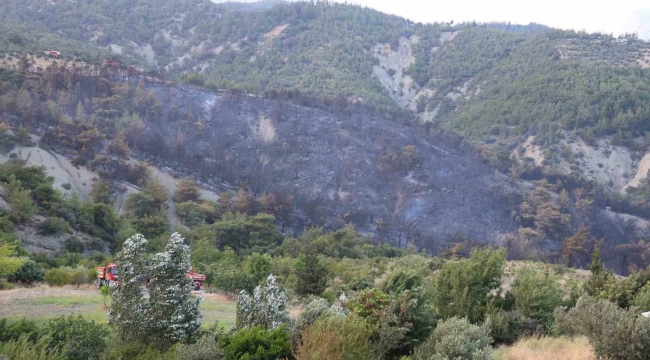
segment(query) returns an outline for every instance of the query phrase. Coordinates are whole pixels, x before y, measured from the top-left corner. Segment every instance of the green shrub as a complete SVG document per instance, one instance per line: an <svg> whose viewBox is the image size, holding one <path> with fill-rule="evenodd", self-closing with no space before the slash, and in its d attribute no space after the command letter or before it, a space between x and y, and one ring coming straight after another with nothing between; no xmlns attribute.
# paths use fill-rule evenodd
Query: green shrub
<svg viewBox="0 0 650 360"><path fill-rule="evenodd" d="M512 344L522 337L531 336L538 332L538 323L517 311L508 311L498 310L489 314L489 323L491 327L490 332L495 344Z"/></svg>
<svg viewBox="0 0 650 360"><path fill-rule="evenodd" d="M18 340L13 340L6 343L0 343L0 358L4 357L8 360L64 360L67 358L56 348L49 348L49 337L43 337L35 342L30 341L27 337L23 337Z"/></svg>
<svg viewBox="0 0 650 360"><path fill-rule="evenodd" d="M559 330L571 335L582 335L588 337L598 358L617 360L645 360L650 359L650 319L640 316L636 308L626 309L621 309L615 304L606 300L599 300L586 296L580 298L573 309L568 311L562 308L557 309L555 313L557 326Z"/></svg>
<svg viewBox="0 0 650 360"><path fill-rule="evenodd" d="M148 346L138 343L129 342L131 343L121 343L110 351L103 359L108 360L177 360L177 355L173 348L167 351L158 350L151 346Z"/></svg>
<svg viewBox="0 0 650 360"><path fill-rule="evenodd" d="M72 273L64 268L54 268L46 271L43 279L48 285L53 286L61 286L72 283L73 279Z"/></svg>
<svg viewBox="0 0 650 360"><path fill-rule="evenodd" d="M15 283L20 283L26 285L31 285L35 282L39 282L43 280L44 273L40 265L35 262L31 260L27 260L18 270L18 271L8 277L8 280Z"/></svg>
<svg viewBox="0 0 650 360"><path fill-rule="evenodd" d="M180 344L176 349L178 360L217 360L221 359L222 352L217 343L212 336L204 335L194 344L189 345L185 344Z"/></svg>
<svg viewBox="0 0 650 360"><path fill-rule="evenodd" d="M0 280L0 291L3 290L9 290L14 289L14 285L12 283L2 280Z"/></svg>
<svg viewBox="0 0 650 360"><path fill-rule="evenodd" d="M148 216L148 215L141 218L135 219L133 222L134 227L139 233L143 234L146 238L151 239L164 235L168 230L168 223L166 218L162 216Z"/></svg>
<svg viewBox="0 0 650 360"><path fill-rule="evenodd" d="M511 291L515 299L515 308L524 315L538 321L547 330L552 327L554 319L553 314L554 310L562 304L562 292L558 285L556 279L547 272L537 271L529 267L524 267L518 273Z"/></svg>
<svg viewBox="0 0 650 360"><path fill-rule="evenodd" d="M71 232L69 223L65 220L57 217L53 217L38 225L39 234L46 236L51 235L58 235Z"/></svg>
<svg viewBox="0 0 650 360"><path fill-rule="evenodd" d="M72 236L65 240L64 245L64 250L69 253L82 253L86 251L86 244L79 239L78 237Z"/></svg>
<svg viewBox="0 0 650 360"><path fill-rule="evenodd" d="M184 202L176 204L176 213L186 226L194 227L205 223L203 212L199 204L195 202L190 201Z"/></svg>
<svg viewBox="0 0 650 360"><path fill-rule="evenodd" d="M70 315L67 317L61 317L53 319L47 322L43 329L42 333L50 337L50 348L56 347L63 349L63 353L68 360L88 360L99 359L101 354L106 348L105 337L110 333L105 326L97 324L93 321L88 321L84 319L82 315Z"/></svg>
<svg viewBox="0 0 650 360"><path fill-rule="evenodd" d="M233 266L215 266L211 268L211 276L210 285L228 294L235 294L244 289L250 293L257 284L256 280L249 274L243 271L239 267Z"/></svg>
<svg viewBox="0 0 650 360"><path fill-rule="evenodd" d="M503 272L503 265L505 261L505 249L497 250L486 249L482 250L473 250L469 259L448 262L436 273L433 283L433 290L435 294L434 303L439 313L444 317L450 317L457 316L468 317L471 322L478 322L484 319L490 292L500 286Z"/></svg>
<svg viewBox="0 0 650 360"><path fill-rule="evenodd" d="M35 342L39 337L39 329L35 322L27 320L24 317L20 320L7 325L7 320L8 319L4 318L0 320L0 343L14 340L18 340L22 337L26 337L30 341Z"/></svg>
<svg viewBox="0 0 650 360"><path fill-rule="evenodd" d="M271 273L272 265L272 260L270 256L266 254L262 255L258 253L253 253L246 258L244 268L246 272L252 276L257 284L268 277Z"/></svg>
<svg viewBox="0 0 650 360"><path fill-rule="evenodd" d="M70 183L65 183L61 185L63 189L64 188L66 190L70 190L72 187Z"/></svg>
<svg viewBox="0 0 650 360"><path fill-rule="evenodd" d="M320 318L311 326L307 327L302 331L299 342L296 348L296 359L301 360L324 359L351 359L368 360L373 359L373 352L371 346L371 338L373 334L372 328L362 319L354 315L344 317L340 316L334 316L330 317L326 316Z"/></svg>
<svg viewBox="0 0 650 360"><path fill-rule="evenodd" d="M632 301L632 305L638 307L640 311L645 312L650 311L650 282L640 289L640 290Z"/></svg>
<svg viewBox="0 0 650 360"><path fill-rule="evenodd" d="M262 327L257 326L249 329L243 329L238 331L232 335L221 339L219 345L224 349L225 360L265 360L288 359L293 359L290 341L284 325L274 330L267 330Z"/></svg>
<svg viewBox="0 0 650 360"><path fill-rule="evenodd" d="M5 233L11 233L14 231L14 227L12 222L9 217L10 216L4 215L6 216L0 216L0 233L4 232Z"/></svg>
<svg viewBox="0 0 650 360"><path fill-rule="evenodd" d="M491 359L492 351L490 345L492 341L490 337L488 327L484 326L479 326L470 324L467 319L454 317L440 323L428 339L414 351L413 360L484 360Z"/></svg>

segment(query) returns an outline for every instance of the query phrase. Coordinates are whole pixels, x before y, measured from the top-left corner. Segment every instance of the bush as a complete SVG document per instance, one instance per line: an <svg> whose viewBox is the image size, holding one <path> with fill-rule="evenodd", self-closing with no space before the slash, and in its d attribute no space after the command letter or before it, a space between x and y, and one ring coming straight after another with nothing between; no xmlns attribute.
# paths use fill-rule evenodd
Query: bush
<svg viewBox="0 0 650 360"><path fill-rule="evenodd" d="M66 233L70 233L70 228L69 223L65 220L57 217L53 217L38 225L39 234L46 236L51 235L58 235Z"/></svg>
<svg viewBox="0 0 650 360"><path fill-rule="evenodd" d="M249 274L234 266L223 266L225 267L216 266L211 268L212 274L210 284L216 288L228 294L236 294L242 290L245 290L251 292L256 285L256 280Z"/></svg>
<svg viewBox="0 0 650 360"><path fill-rule="evenodd" d="M272 259L268 254L261 255L258 253L253 253L247 257L244 268L246 272L252 276L255 280L255 282L259 284L262 280L267 278L271 274L272 264Z"/></svg>
<svg viewBox="0 0 650 360"><path fill-rule="evenodd" d="M491 359L492 351L490 345L492 341L489 334L489 330L487 326L479 326L470 324L467 319L463 319L454 317L440 323L428 339L420 346L416 350L413 357L414 360L446 360L450 359L459 360L474 360Z"/></svg>
<svg viewBox="0 0 650 360"><path fill-rule="evenodd" d="M3 280L0 280L0 291L5 290L9 290L14 289L14 285L13 284Z"/></svg>
<svg viewBox="0 0 650 360"><path fill-rule="evenodd" d="M168 230L168 223L166 217L155 215L157 216L146 216L142 218L135 219L133 223L134 226L137 231L145 236L146 238L151 239L164 235Z"/></svg>
<svg viewBox="0 0 650 360"><path fill-rule="evenodd" d="M44 278L43 279L48 285L53 286L61 286L72 283L73 277L70 271L63 268L54 268L45 272Z"/></svg>
<svg viewBox="0 0 650 360"><path fill-rule="evenodd" d="M31 285L35 282L39 282L43 280L44 273L40 265L30 259L19 268L17 272L8 277L8 280L15 283L20 283L26 285Z"/></svg>
<svg viewBox="0 0 650 360"><path fill-rule="evenodd" d="M483 250L473 250L470 258L457 261L449 261L436 273L433 284L433 289L435 294L434 303L439 313L444 317L450 317L457 316L468 317L470 321L475 322L482 321L484 318L490 292L500 286L503 272L503 265L505 261L505 249L499 250L487 249Z"/></svg>
<svg viewBox="0 0 650 360"><path fill-rule="evenodd" d="M305 328L301 335L301 339L296 349L296 360L303 360L330 359L332 360L355 359L372 359L373 355L370 339L373 333L372 328L362 319L355 315L351 315L346 317L321 317L312 325Z"/></svg>
<svg viewBox="0 0 650 360"><path fill-rule="evenodd" d="M49 337L41 337L38 341L34 342L25 337L23 337L18 340L13 340L6 343L0 343L0 355L8 360L62 360L67 359L59 351L57 348L49 348Z"/></svg>
<svg viewBox="0 0 650 360"><path fill-rule="evenodd" d="M104 360L124 360L128 359L139 360L177 360L177 357L173 349L168 351L162 351L158 350L153 347L134 342L130 342L128 343L122 343L118 346L114 348L105 356Z"/></svg>
<svg viewBox="0 0 650 360"><path fill-rule="evenodd" d="M556 310L555 315L558 329L572 335L583 335L589 338L596 354L600 358L615 360L645 360L650 359L650 319L640 316L636 308L626 309L621 309L615 304L606 300L599 300L586 296L580 298L573 309L568 311L562 308Z"/></svg>
<svg viewBox="0 0 650 360"><path fill-rule="evenodd" d="M10 217L6 215L4 216L0 216L0 233L13 233L14 229L12 221L8 218Z"/></svg>
<svg viewBox="0 0 650 360"><path fill-rule="evenodd" d="M537 321L544 326L546 331L552 327L554 318L553 315L554 310L562 304L562 292L558 285L556 279L546 272L537 271L528 267L521 269L516 278L511 291L515 299L515 308L523 314Z"/></svg>
<svg viewBox="0 0 650 360"><path fill-rule="evenodd" d="M65 240L64 245L64 250L69 253L81 253L85 252L86 248L86 245L78 238L74 236L72 236Z"/></svg>
<svg viewBox="0 0 650 360"><path fill-rule="evenodd" d="M191 180L182 180L178 183L174 198L175 202L179 203L190 202L196 202L200 201L200 192L198 187L195 181Z"/></svg>
<svg viewBox="0 0 650 360"><path fill-rule="evenodd" d="M63 349L63 353L68 360L86 360L99 359L101 354L106 348L105 338L109 333L106 327L84 319L82 315L70 315L67 317L61 317L50 320L43 328L43 334L50 336L50 348L57 348Z"/></svg>
<svg viewBox="0 0 650 360"><path fill-rule="evenodd" d="M22 337L26 337L30 341L35 342L39 337L39 329L35 322L27 320L24 318L9 325L7 325L7 318L0 319L0 343L14 340L18 340Z"/></svg>
<svg viewBox="0 0 650 360"><path fill-rule="evenodd" d="M638 307L640 311L645 312L650 311L650 282L640 289L640 290L632 301L632 305Z"/></svg>
<svg viewBox="0 0 650 360"><path fill-rule="evenodd" d="M222 352L217 343L212 336L204 335L193 345L181 344L176 349L178 360L220 360Z"/></svg>
<svg viewBox="0 0 650 360"><path fill-rule="evenodd" d="M220 339L220 346L224 349L225 360L265 360L288 359L293 359L289 338L284 326L281 326L274 330L268 330L259 326L248 329L242 329L230 336Z"/></svg>
<svg viewBox="0 0 650 360"><path fill-rule="evenodd" d="M497 310L489 315L489 323L491 327L490 333L493 339L495 344L512 344L522 337L530 336L538 332L538 323L517 311L509 311Z"/></svg>

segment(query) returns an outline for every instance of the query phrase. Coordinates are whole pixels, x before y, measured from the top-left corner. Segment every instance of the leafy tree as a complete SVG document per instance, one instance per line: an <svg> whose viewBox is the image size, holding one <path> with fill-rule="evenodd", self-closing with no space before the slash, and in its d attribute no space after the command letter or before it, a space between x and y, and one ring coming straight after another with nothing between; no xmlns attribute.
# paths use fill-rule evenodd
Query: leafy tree
<svg viewBox="0 0 650 360"><path fill-rule="evenodd" d="M152 261L152 265L148 287L150 296L147 314L148 329L152 330L150 340L161 348L165 348L179 341L190 341L198 339L200 335L201 317L199 309L200 298L191 299L191 293L190 280L185 277L190 268L189 247L184 244L184 240L179 233L173 233L168 244L163 252L155 255Z"/></svg>
<svg viewBox="0 0 650 360"><path fill-rule="evenodd" d="M271 273L272 265L272 260L270 256L266 254L262 255L258 253L253 253L246 258L244 267L245 271L249 273L254 278L257 283L259 283L264 279L268 277Z"/></svg>
<svg viewBox="0 0 650 360"><path fill-rule="evenodd" d="M200 202L200 192L198 187L195 181L191 180L182 180L178 183L176 191L174 195L174 198L177 203L192 202Z"/></svg>
<svg viewBox="0 0 650 360"><path fill-rule="evenodd" d="M176 213L180 218L184 224L190 227L195 227L205 223L204 213L203 212L200 204L195 202L189 201L188 202L184 202L176 204Z"/></svg>
<svg viewBox="0 0 650 360"><path fill-rule="evenodd" d="M42 333L50 338L49 346L53 349L57 348L62 349L65 357L72 360L100 359L103 352L107 346L105 338L109 333L105 327L94 322L85 320L82 315L70 315L67 317L61 317L50 320L45 325Z"/></svg>
<svg viewBox="0 0 650 360"><path fill-rule="evenodd" d="M436 274L433 281L434 301L437 312L445 318L456 316L467 316L472 323L484 320L489 293L501 285L501 277L503 273L503 265L505 261L505 250L481 249L472 250L470 258L461 260L447 262Z"/></svg>
<svg viewBox="0 0 650 360"><path fill-rule="evenodd" d="M445 360L449 359L466 360L487 360L492 358L492 350L490 346L492 340L490 337L489 328L485 326L479 326L470 324L468 320L456 317L454 317L440 323L426 342L416 349L412 359L417 360Z"/></svg>
<svg viewBox="0 0 650 360"><path fill-rule="evenodd" d="M277 286L274 275L269 275L264 286L260 285L255 288L252 298L245 290L241 291L237 299L237 321L236 325L238 329L246 329L258 326L268 329L276 329L281 325L287 323L289 319L287 307L287 300L284 291Z"/></svg>
<svg viewBox="0 0 650 360"><path fill-rule="evenodd" d="M137 217L142 217L146 215L154 215L158 212L164 210L166 207L166 202L168 198L168 194L166 188L155 179L147 182L146 186L142 188L141 192L129 196L125 204L125 208Z"/></svg>
<svg viewBox="0 0 650 360"><path fill-rule="evenodd" d="M42 235L59 235L72 232L68 223L68 222L63 219L56 217L48 219L38 226L39 232Z"/></svg>
<svg viewBox="0 0 650 360"><path fill-rule="evenodd" d="M133 220L133 224L136 230L147 238L152 239L161 236L167 232L168 228L168 223L166 217L157 215L152 216L148 215L143 216L145 217L138 218Z"/></svg>
<svg viewBox="0 0 650 360"><path fill-rule="evenodd" d="M541 272L529 267L524 267L518 273L511 291L515 298L515 308L524 315L541 323L547 331L550 330L553 324L553 311L562 304L562 292L558 285L557 280L547 272Z"/></svg>
<svg viewBox="0 0 650 360"><path fill-rule="evenodd" d="M148 243L144 236L137 234L125 241L122 246L122 250L115 256L115 262L118 269L121 284L112 291L112 306L108 316L109 323L115 330L118 337L124 342L138 342L145 343L149 342L147 327L147 315L148 305L143 296L140 285L146 278L149 264L145 256L145 249Z"/></svg>
<svg viewBox="0 0 650 360"><path fill-rule="evenodd" d="M30 286L36 282L39 282L43 280L44 274L41 266L32 260L28 260L14 273L8 276L8 280L15 283L20 283L25 285Z"/></svg>
<svg viewBox="0 0 650 360"><path fill-rule="evenodd" d="M7 201L11 207L10 219L15 223L25 223L34 215L38 212L38 211L31 198L31 191L29 190L22 189L22 181L13 179L14 180L4 186L9 190L9 195Z"/></svg>
<svg viewBox="0 0 650 360"><path fill-rule="evenodd" d="M109 205L112 203L110 187L108 182L104 181L96 181L93 185L90 194L89 194L93 202L97 204L100 203Z"/></svg>
<svg viewBox="0 0 650 360"><path fill-rule="evenodd" d="M399 314L404 321L410 324L409 328L396 352L405 355L411 353L413 349L426 339L434 328L438 320L438 316L432 306L433 294L429 293L424 287L424 278L422 274L415 271L410 271L398 269L393 271L390 275L383 283L381 288L395 300L410 303L404 312ZM404 309L400 307L400 311Z"/></svg>

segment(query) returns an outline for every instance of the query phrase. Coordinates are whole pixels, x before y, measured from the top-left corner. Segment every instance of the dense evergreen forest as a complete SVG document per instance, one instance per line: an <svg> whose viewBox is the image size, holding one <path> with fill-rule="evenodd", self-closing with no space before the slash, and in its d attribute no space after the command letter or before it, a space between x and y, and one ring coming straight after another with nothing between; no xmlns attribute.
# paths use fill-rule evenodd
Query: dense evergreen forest
<svg viewBox="0 0 650 360"><path fill-rule="evenodd" d="M57 47L68 57L91 59L118 47L125 57L146 67L178 76L182 72L196 75L188 78L219 88L235 87L258 93L271 89L296 89L311 95L342 97L386 107L395 107L390 95L373 75L373 66L378 64L372 53L373 47L384 42L396 50L400 38L417 36L419 41L413 44L414 61L406 71L419 87L433 90L422 95L418 108L436 109L435 121L448 128L481 141L509 140L510 147L524 135L538 134L537 141L544 146L556 144L566 131L574 132L587 139L609 135L622 144L633 145L633 138L646 135L648 112L648 44L630 35L621 40L604 34L590 34L550 29L539 25L517 26L506 24L419 24L361 7L321 2L284 3L258 11L200 0L95 1L81 3L38 0L22 1L13 0L3 3L1 48L36 51ZM454 33L453 41L445 41L444 33ZM463 97L447 96L462 89Z"/></svg>

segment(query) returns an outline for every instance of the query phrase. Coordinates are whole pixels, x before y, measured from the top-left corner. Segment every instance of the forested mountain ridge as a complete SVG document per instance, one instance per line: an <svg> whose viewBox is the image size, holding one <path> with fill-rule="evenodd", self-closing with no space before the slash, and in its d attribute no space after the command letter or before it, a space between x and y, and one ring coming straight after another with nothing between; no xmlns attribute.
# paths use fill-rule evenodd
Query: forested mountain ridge
<svg viewBox="0 0 650 360"><path fill-rule="evenodd" d="M594 148L598 138L607 139L611 146L621 145L635 152L632 164L645 155L646 133L649 129L650 46L633 35L618 37L550 29L540 25L519 26L507 24L422 24L357 6L320 2L268 4L249 11L251 5L215 4L205 0L158 0L77 2L41 0L20 1L12 0L3 3L2 25L7 30L0 39L0 48L40 52L53 47L61 49L64 56L80 57L96 63L108 52L174 78L180 76L190 82L217 88L236 88L258 93L271 89L294 89L315 97L340 97L395 111L405 108L416 113L422 121L430 121L479 143L489 143L494 164L506 173L513 167L508 155L531 136L542 156L537 163L552 171L579 177L590 172L601 173L599 168L574 160L581 157L579 150L568 157L567 142L574 134ZM635 176L636 164L619 172L628 173L627 177L618 175L612 190L623 190ZM605 175L586 178L596 181ZM531 161L521 156L519 162Z"/></svg>
<svg viewBox="0 0 650 360"><path fill-rule="evenodd" d="M121 209L126 197L138 192L144 169L108 153L130 147L137 159L172 168L174 175L198 179L202 185L250 201L296 195L291 232L316 224L333 230L350 221L375 239L402 246L417 239L419 247L438 249L449 243L502 240L541 251L532 257L560 257L562 242L585 226L593 230L585 245L604 237L614 257L630 255L630 247L613 249L645 238L645 219L616 216L620 212L650 218L649 184L643 173L644 137L648 72L638 60L648 45L632 36L621 38L548 29L540 25L516 26L505 24L418 24L360 7L325 3L289 3L251 12L198 0L183 2L174 0L69 2L36 0L29 2L8 1L2 5L5 22L16 27L1 37L9 50L42 52L40 34L47 31L56 47L66 41L71 48L62 61L27 71L31 61L5 55L1 108L14 132L23 126L39 134L52 125L42 142L95 169L126 192L115 208ZM215 221L188 203L178 211L193 219L177 220L173 202L164 207L168 219L147 219L162 228L184 222ZM110 49L109 62L146 64L159 78L142 78L101 64ZM161 78L232 91L217 95L165 82ZM84 59L85 63L65 62L71 55ZM244 88L260 97L242 95ZM617 192L628 187L630 195Z"/></svg>

